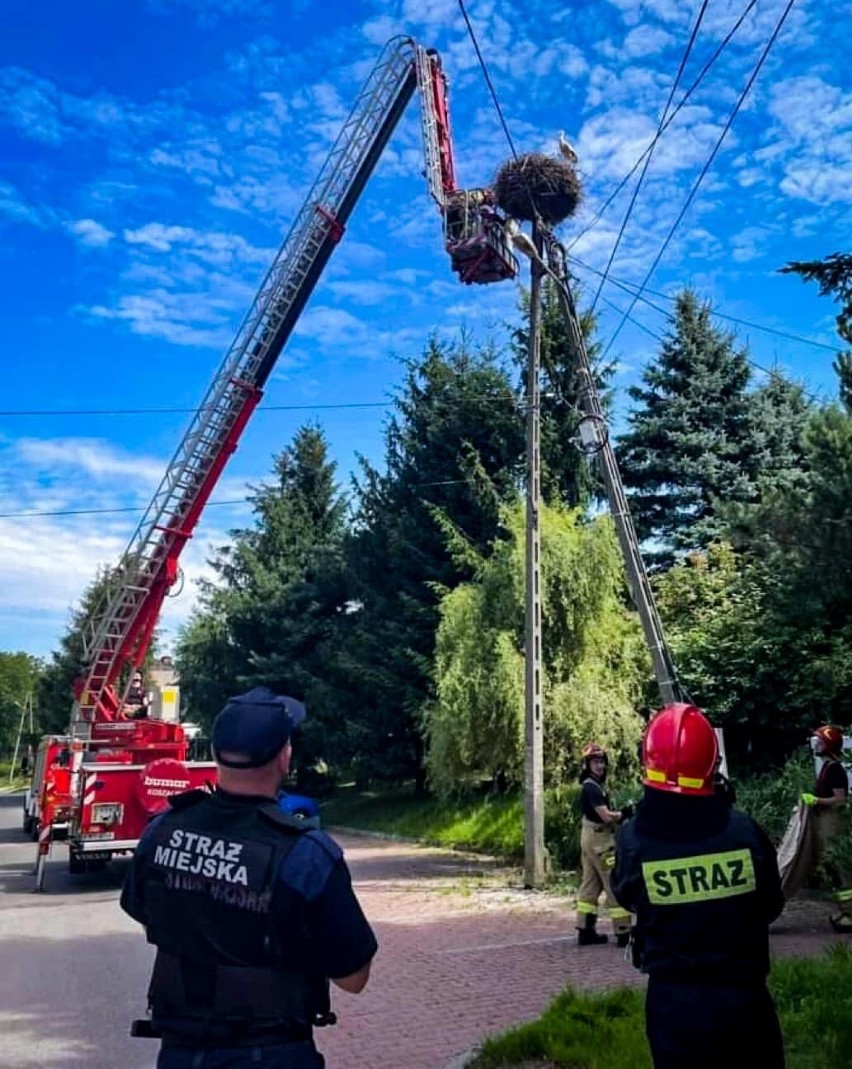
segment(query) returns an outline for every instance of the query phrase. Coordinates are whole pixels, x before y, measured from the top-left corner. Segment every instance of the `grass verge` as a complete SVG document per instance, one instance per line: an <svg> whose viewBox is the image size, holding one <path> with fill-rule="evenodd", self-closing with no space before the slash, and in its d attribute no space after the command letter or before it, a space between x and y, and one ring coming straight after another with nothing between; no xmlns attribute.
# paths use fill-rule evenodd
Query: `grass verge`
<svg viewBox="0 0 852 1069"><path fill-rule="evenodd" d="M644 1033L643 991L623 988L607 992L578 991L568 988L555 999L539 1019L487 1040L469 1069L502 1069L539 1063L565 1069L652 1069ZM785 1038L788 1069L833 1069L848 1063L848 1053L852 1048L852 948L839 945L820 958L782 960L775 964L770 980Z"/></svg>
<svg viewBox="0 0 852 1069"><path fill-rule="evenodd" d="M517 859L523 855L523 823L520 799L488 796L457 801L440 801L433 798L418 798L411 789L402 789L396 792L356 792L354 788L343 787L332 798L321 803L322 817L324 826L341 826L405 837L444 847L461 848L494 854L509 859Z"/></svg>

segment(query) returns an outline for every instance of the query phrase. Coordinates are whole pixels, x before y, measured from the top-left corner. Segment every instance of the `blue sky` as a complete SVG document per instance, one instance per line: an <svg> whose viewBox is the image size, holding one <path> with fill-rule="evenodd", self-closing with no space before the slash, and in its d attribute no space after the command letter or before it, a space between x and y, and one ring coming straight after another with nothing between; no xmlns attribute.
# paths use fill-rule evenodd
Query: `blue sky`
<svg viewBox="0 0 852 1069"><path fill-rule="evenodd" d="M459 181L466 186L487 184L509 151L455 0L121 0L5 0L0 48L0 410L190 408L197 404L384 41L402 31L441 51L448 76ZM850 19L815 0L799 0L650 286L666 294L689 282L726 314L833 345L833 307L811 288L776 271L787 259L820 257L847 247L852 195L852 83L846 54ZM451 338L462 326L484 340L515 315L517 292L513 284L469 289L456 283L441 250L439 219L425 192L416 105L412 102L267 388L266 404L306 406L302 411L258 411L215 496L241 499L302 421L320 419L345 480L358 450L380 461L383 402L400 378L399 358L419 351L430 330ZM636 161L653 135L699 5L685 0L599 0L587 4L538 0L469 0L470 13L518 151L554 151L561 129L578 148L585 206L561 231L569 244ZM13 512L145 507L190 417L184 413L149 415L0 416L0 648L47 653L64 629L68 610L101 563L116 561L134 527L135 512L78 516L8 516ZM643 278L785 6L782 0L758 0L752 14L660 141L612 270L613 278L635 284ZM755 362L780 365L825 398L834 391L831 351L739 326ZM241 506L211 505L184 559L187 583L163 614L167 636L187 617L210 548L247 517ZM681 84L687 87L746 5L746 0L710 0ZM604 267L626 207L632 182L571 251L592 268ZM657 345L649 334L628 325L615 341L620 389L630 385ZM640 302L634 317L658 335L665 316ZM602 302L601 336L610 338L620 316ZM624 310L628 298L610 283L602 296ZM310 406L354 403L377 407L322 409ZM596 276L574 265L593 293Z"/></svg>

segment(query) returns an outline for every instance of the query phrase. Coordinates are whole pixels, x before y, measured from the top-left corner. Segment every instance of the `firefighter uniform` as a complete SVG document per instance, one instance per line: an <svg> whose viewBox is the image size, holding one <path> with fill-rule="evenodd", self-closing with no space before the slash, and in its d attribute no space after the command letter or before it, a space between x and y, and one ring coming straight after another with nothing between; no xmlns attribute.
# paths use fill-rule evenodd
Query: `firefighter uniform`
<svg viewBox="0 0 852 1069"><path fill-rule="evenodd" d="M152 823L139 844L121 897L122 908L145 926L147 939L158 948L149 990L150 1034L162 1036L159 1068L272 1065L284 1069L319 1069L324 1063L313 1042L313 1027L331 1022L328 978L352 976L370 962L378 946L354 894L342 851L328 836L285 811L271 798L230 793L219 788L215 792L193 791L173 798L169 809Z"/></svg>
<svg viewBox="0 0 852 1069"><path fill-rule="evenodd" d="M845 822L842 806L824 804L825 800L835 798L838 791L848 800L849 782L846 770L840 759L843 745L843 730L832 725L823 725L814 734L822 760L822 764L811 796L804 796L813 807L816 854L813 863L825 857L834 841L844 834ZM840 909L839 914L829 919L835 931L842 934L852 934L852 874L843 866L839 866L836 871L842 888L834 895Z"/></svg>
<svg viewBox="0 0 852 1069"><path fill-rule="evenodd" d="M753 1069L784 1069L784 1054L779 1022L765 981L770 967L768 928L784 907L774 847L754 820L732 808L714 789L713 772L718 747L713 729L696 707L678 704L666 707L651 720L644 740L645 791L634 818L624 825L619 835L612 885L616 900L636 915L633 962L649 977L646 1001L646 1028L655 1069L687 1066L691 1069Z"/></svg>
<svg viewBox="0 0 852 1069"><path fill-rule="evenodd" d="M584 748L582 761L580 801L581 817L580 849L581 857L581 881L576 902L579 935L578 942L580 946L593 945L607 942L607 937L596 932L599 898L604 893L608 913L619 945L625 945L630 928L630 914L619 905L612 895L610 884L610 874L615 857L615 823L606 823L597 812L599 807L612 808L610 799L603 786L607 759L606 750L591 742ZM604 762L602 776L595 775L590 766L594 758Z"/></svg>

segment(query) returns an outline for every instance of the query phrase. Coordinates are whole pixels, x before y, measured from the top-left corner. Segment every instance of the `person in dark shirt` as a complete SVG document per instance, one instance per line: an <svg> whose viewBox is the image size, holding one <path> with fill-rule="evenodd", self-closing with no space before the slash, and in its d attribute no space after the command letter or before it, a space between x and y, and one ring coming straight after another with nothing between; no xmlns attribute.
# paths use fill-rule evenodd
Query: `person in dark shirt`
<svg viewBox="0 0 852 1069"><path fill-rule="evenodd" d="M634 815L619 832L612 882L613 895L622 906L636 915L632 960L649 977L646 998L646 1029L655 1069L754 1069L783 1069L785 1062L779 1021L766 981L770 967L768 926L782 913L784 902L774 846L757 823L734 807L716 785L718 744L714 730L697 707L677 702L662 709L647 725L643 744L644 792Z"/></svg>
<svg viewBox="0 0 852 1069"><path fill-rule="evenodd" d="M622 811L613 809L608 795L604 789L608 766L608 754L598 743L588 743L582 753L580 784L581 834L580 838L582 875L576 903L579 946L600 945L608 942L608 936L597 931L598 906L600 895L604 893L617 944L623 947L628 945L630 928L630 914L619 906L612 896L610 885L610 871L615 855L615 828L623 816Z"/></svg>
<svg viewBox="0 0 852 1069"><path fill-rule="evenodd" d="M330 837L280 808L277 791L290 766L292 729L305 717L302 704L261 687L229 701L214 723L211 742L218 769L218 785L214 792L194 791L170 799L170 808L152 822L140 841L123 888L121 907L143 925L157 952L149 993L150 1021L137 1022L135 1033L163 1038L157 1069L188 1069L195 1066L241 1068L260 1064L281 1069L319 1069L325 1064L313 1041L314 1026L335 1023L329 1000L329 978L338 988L357 995L366 985L378 943L354 893L341 849Z"/></svg>
<svg viewBox="0 0 852 1069"><path fill-rule="evenodd" d="M822 725L813 734L814 751L822 761L813 792L803 794L801 801L813 808L815 820L816 857L811 859L813 864L825 857L832 844L844 831L843 811L849 795L849 784L847 772L841 761L843 742L843 732L841 728L831 725ZM828 919L834 930L842 934L852 934L852 879L847 871L843 870L838 872L842 888L836 896L840 905L840 913Z"/></svg>
<svg viewBox="0 0 852 1069"><path fill-rule="evenodd" d="M130 719L143 719L149 717L150 705L150 697L146 688L142 674L139 670L133 672L125 703L125 712Z"/></svg>

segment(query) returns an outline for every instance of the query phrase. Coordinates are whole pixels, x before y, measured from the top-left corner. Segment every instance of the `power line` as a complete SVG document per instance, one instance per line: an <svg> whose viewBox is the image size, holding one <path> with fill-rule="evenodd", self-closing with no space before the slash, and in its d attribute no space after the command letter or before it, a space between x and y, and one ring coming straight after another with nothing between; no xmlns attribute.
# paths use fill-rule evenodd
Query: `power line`
<svg viewBox="0 0 852 1069"><path fill-rule="evenodd" d="M654 149L665 127L666 118L676 92L706 10L709 0L703 0L702 4L691 32L688 42L659 120L656 133L648 149L642 169L632 194L620 228L606 264L591 306L592 314L596 308L609 272L616 255L653 156Z"/></svg>
<svg viewBox="0 0 852 1069"><path fill-rule="evenodd" d="M727 35L722 40L688 89L683 97L650 143L602 206L596 211L592 219L571 241L567 247L567 251L574 247L586 233L595 226L641 164L653 150L662 133L666 130L697 89L724 49L733 37L758 0L751 0Z"/></svg>
<svg viewBox="0 0 852 1069"><path fill-rule="evenodd" d="M784 24L796 0L788 0L786 7L776 25L774 30L727 120L723 129L698 177L691 188L683 205L661 246L639 288L639 293L631 301L627 312L631 312L635 304L654 272L691 204L719 149L734 121ZM606 357L627 319L624 315L604 350L602 358Z"/></svg>
<svg viewBox="0 0 852 1069"><path fill-rule="evenodd" d="M832 347L790 334L755 324L716 312L711 305L710 312L714 317L730 320L796 340L824 347L836 352ZM651 301L643 294L628 285L610 276L609 281L628 294L636 298L657 312L670 318L671 312ZM778 373L773 369L766 367L747 355L744 360L750 365L763 373L771 376ZM802 394L814 402L821 405L823 399L817 394L802 389ZM584 264L577 257L570 257L572 261L595 273L600 274L596 269ZM656 291L647 291L670 301L676 301L676 297ZM634 324L648 331L644 326L633 319ZM662 343L664 339L656 335L658 341Z"/></svg>
<svg viewBox="0 0 852 1069"><path fill-rule="evenodd" d="M464 20L480 66L513 156L517 160L518 155L506 120L485 62L463 0L458 0L460 10Z"/></svg>
<svg viewBox="0 0 852 1069"><path fill-rule="evenodd" d="M98 416L158 414L194 414L200 409L187 407L141 407L139 408L109 409L52 409L30 410L0 410L0 417L25 416L35 417L46 416ZM305 411L343 409L366 409L391 407L392 401L382 402L346 403L323 403L311 405L260 405L257 411Z"/></svg>
<svg viewBox="0 0 852 1069"><path fill-rule="evenodd" d="M834 353L838 352L838 347L783 330L720 312L713 308L713 317L735 323L739 325ZM671 313L648 299L644 294L648 293L665 300L672 302L676 301L676 296L646 287L643 293L634 285L609 275L608 281L629 295L634 296L653 309L669 317ZM574 255L569 258L580 267L600 277L602 272ZM634 319L634 325L639 325Z"/></svg>
<svg viewBox="0 0 852 1069"><path fill-rule="evenodd" d="M135 506L89 509L59 510L29 510L14 512L0 513L0 519L18 518L55 517L128 513L144 513L149 506ZM225 500L209 501L206 507L244 504L249 500L247 498Z"/></svg>

